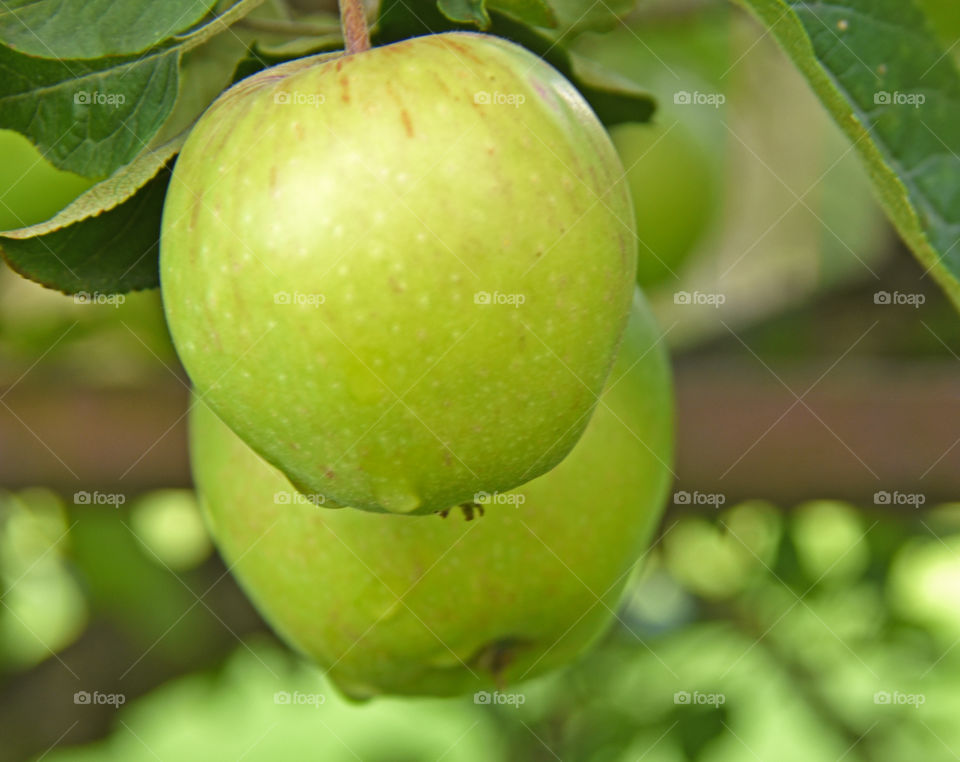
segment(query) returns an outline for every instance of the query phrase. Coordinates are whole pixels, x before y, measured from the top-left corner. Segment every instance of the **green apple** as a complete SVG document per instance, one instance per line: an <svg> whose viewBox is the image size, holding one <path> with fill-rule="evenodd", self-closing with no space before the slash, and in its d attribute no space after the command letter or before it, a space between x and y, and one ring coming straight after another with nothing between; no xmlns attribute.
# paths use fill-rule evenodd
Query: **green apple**
<svg viewBox="0 0 960 762"><path fill-rule="evenodd" d="M468 522L461 515L406 517L348 510L323 510L298 493L292 493L285 476L261 459L199 399L190 416L192 470L203 510L223 558L267 620L291 644L318 662L344 691L359 698L384 693L450 695L512 684L567 662L593 641L610 621L628 576L659 520L670 478L672 451L672 401L668 363L655 325L639 291L618 361L588 428L569 456L553 470L515 490L483 498L485 516Z"/></svg>
<svg viewBox="0 0 960 762"><path fill-rule="evenodd" d="M563 459L581 435L612 366L630 307L637 248L628 191L616 151L598 120L570 83L534 55L504 39L455 33L415 38L355 55L300 60L263 71L237 84L214 103L193 130L177 163L164 209L161 243L161 284L166 313L177 351L200 396L258 453L282 470L301 491L325 495L328 503L396 513L432 513L472 500L474 492L506 490L542 474Z"/></svg>
<svg viewBox="0 0 960 762"><path fill-rule="evenodd" d="M622 124L612 128L611 135L625 167L634 205L639 243L637 279L642 286L651 286L671 280L702 238L713 219L717 201L717 174L714 164L692 132L681 121L668 124Z"/></svg>

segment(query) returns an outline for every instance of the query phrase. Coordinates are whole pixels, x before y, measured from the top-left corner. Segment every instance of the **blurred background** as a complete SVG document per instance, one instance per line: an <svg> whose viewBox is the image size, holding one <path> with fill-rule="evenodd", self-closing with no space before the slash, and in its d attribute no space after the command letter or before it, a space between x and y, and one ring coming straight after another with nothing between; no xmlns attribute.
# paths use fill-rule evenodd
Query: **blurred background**
<svg viewBox="0 0 960 762"><path fill-rule="evenodd" d="M744 13L721 1L683 2L645 2L608 31L580 33L572 47L578 55L628 75L654 93L659 105L654 124L613 129L638 206L642 279L674 358L678 407L676 483L657 541L631 585L615 626L589 655L569 669L523 685L523 705L480 705L465 699L347 702L269 632L213 551L190 488L184 422L188 384L167 337L157 292L80 302L0 270L0 762L27 760L473 760L946 760L960 758L960 502L960 348L960 322L950 304L897 238L874 201L856 155L767 33ZM21 136L0 131L0 230L45 220L86 187L80 178L55 171ZM926 0L938 33L960 60L960 17L950 3ZM315 696L308 704L277 704L275 694Z"/></svg>

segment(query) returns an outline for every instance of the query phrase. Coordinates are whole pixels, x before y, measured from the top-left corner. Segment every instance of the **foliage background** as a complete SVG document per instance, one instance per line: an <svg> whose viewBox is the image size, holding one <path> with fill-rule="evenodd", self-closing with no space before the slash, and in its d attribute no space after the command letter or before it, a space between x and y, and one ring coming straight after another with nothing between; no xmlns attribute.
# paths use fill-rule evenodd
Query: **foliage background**
<svg viewBox="0 0 960 762"><path fill-rule="evenodd" d="M657 123L680 124L697 136L722 188L709 231L687 262L650 294L675 358L680 406L677 492L721 496L720 508L674 501L612 628L595 650L569 669L521 686L523 706L475 704L474 699L347 702L269 632L213 552L189 488L182 423L186 380L171 351L156 292L127 294L120 303L83 304L0 271L0 519L0 761L169 759L492 760L950 760L960 756L960 519L957 430L960 337L954 310L883 218L857 157L764 28L741 11L718 2L647 3L620 25L570 32L565 49L631 78L658 100ZM0 230L41 222L90 185L92 180L56 171L22 136L0 131ZM950 3L925 0L943 47L960 59L960 21ZM721 108L685 108L672 101L678 90L725 94ZM678 306L674 294L698 290L727 296L722 308ZM123 695L122 707L74 703L77 690ZM878 290L924 296L921 307L876 304ZM278 690L323 696L320 706L276 704ZM84 504L78 493L123 495L120 506ZM262 45L260 56L290 55L292 43L279 39ZM918 496L913 505L884 503L880 493ZM394 16L398 36L406 32L410 13ZM235 62L244 49L210 49ZM419 23L435 18L417 5Z"/></svg>

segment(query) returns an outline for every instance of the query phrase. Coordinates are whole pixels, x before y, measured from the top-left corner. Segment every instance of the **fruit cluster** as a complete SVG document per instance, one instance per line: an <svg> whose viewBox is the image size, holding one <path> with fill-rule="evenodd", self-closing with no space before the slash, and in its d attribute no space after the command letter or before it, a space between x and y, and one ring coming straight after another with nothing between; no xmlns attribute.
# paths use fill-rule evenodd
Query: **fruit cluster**
<svg viewBox="0 0 960 762"><path fill-rule="evenodd" d="M522 679L568 660L594 638L608 619L662 508L670 469L672 413L667 361L642 295L635 291L636 243L631 198L616 151L599 121L569 82L534 55L497 37L444 33L349 55L303 59L262 71L223 93L194 128L178 160L165 204L161 244L161 286L171 335L196 391L190 423L194 475L213 535L230 567L269 621L293 645L315 658L348 694L470 692Z"/></svg>

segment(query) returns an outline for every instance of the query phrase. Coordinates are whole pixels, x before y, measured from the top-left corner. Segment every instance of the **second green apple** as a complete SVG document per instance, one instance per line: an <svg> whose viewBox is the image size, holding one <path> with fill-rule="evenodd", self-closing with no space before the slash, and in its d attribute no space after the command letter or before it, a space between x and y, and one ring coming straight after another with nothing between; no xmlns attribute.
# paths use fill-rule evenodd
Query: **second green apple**
<svg viewBox="0 0 960 762"><path fill-rule="evenodd" d="M449 516L402 517L349 510L328 511L291 492L283 475L259 458L200 401L190 413L192 474L213 536L232 572L268 621L289 642L328 670L328 676L349 694L362 698L384 693L449 695L511 685L568 662L593 641L611 621L631 570L657 525L671 477L673 414L668 362L659 332L639 291L617 364L586 431L569 456L552 471L512 491L488 496L483 517L467 523L457 511Z"/></svg>

